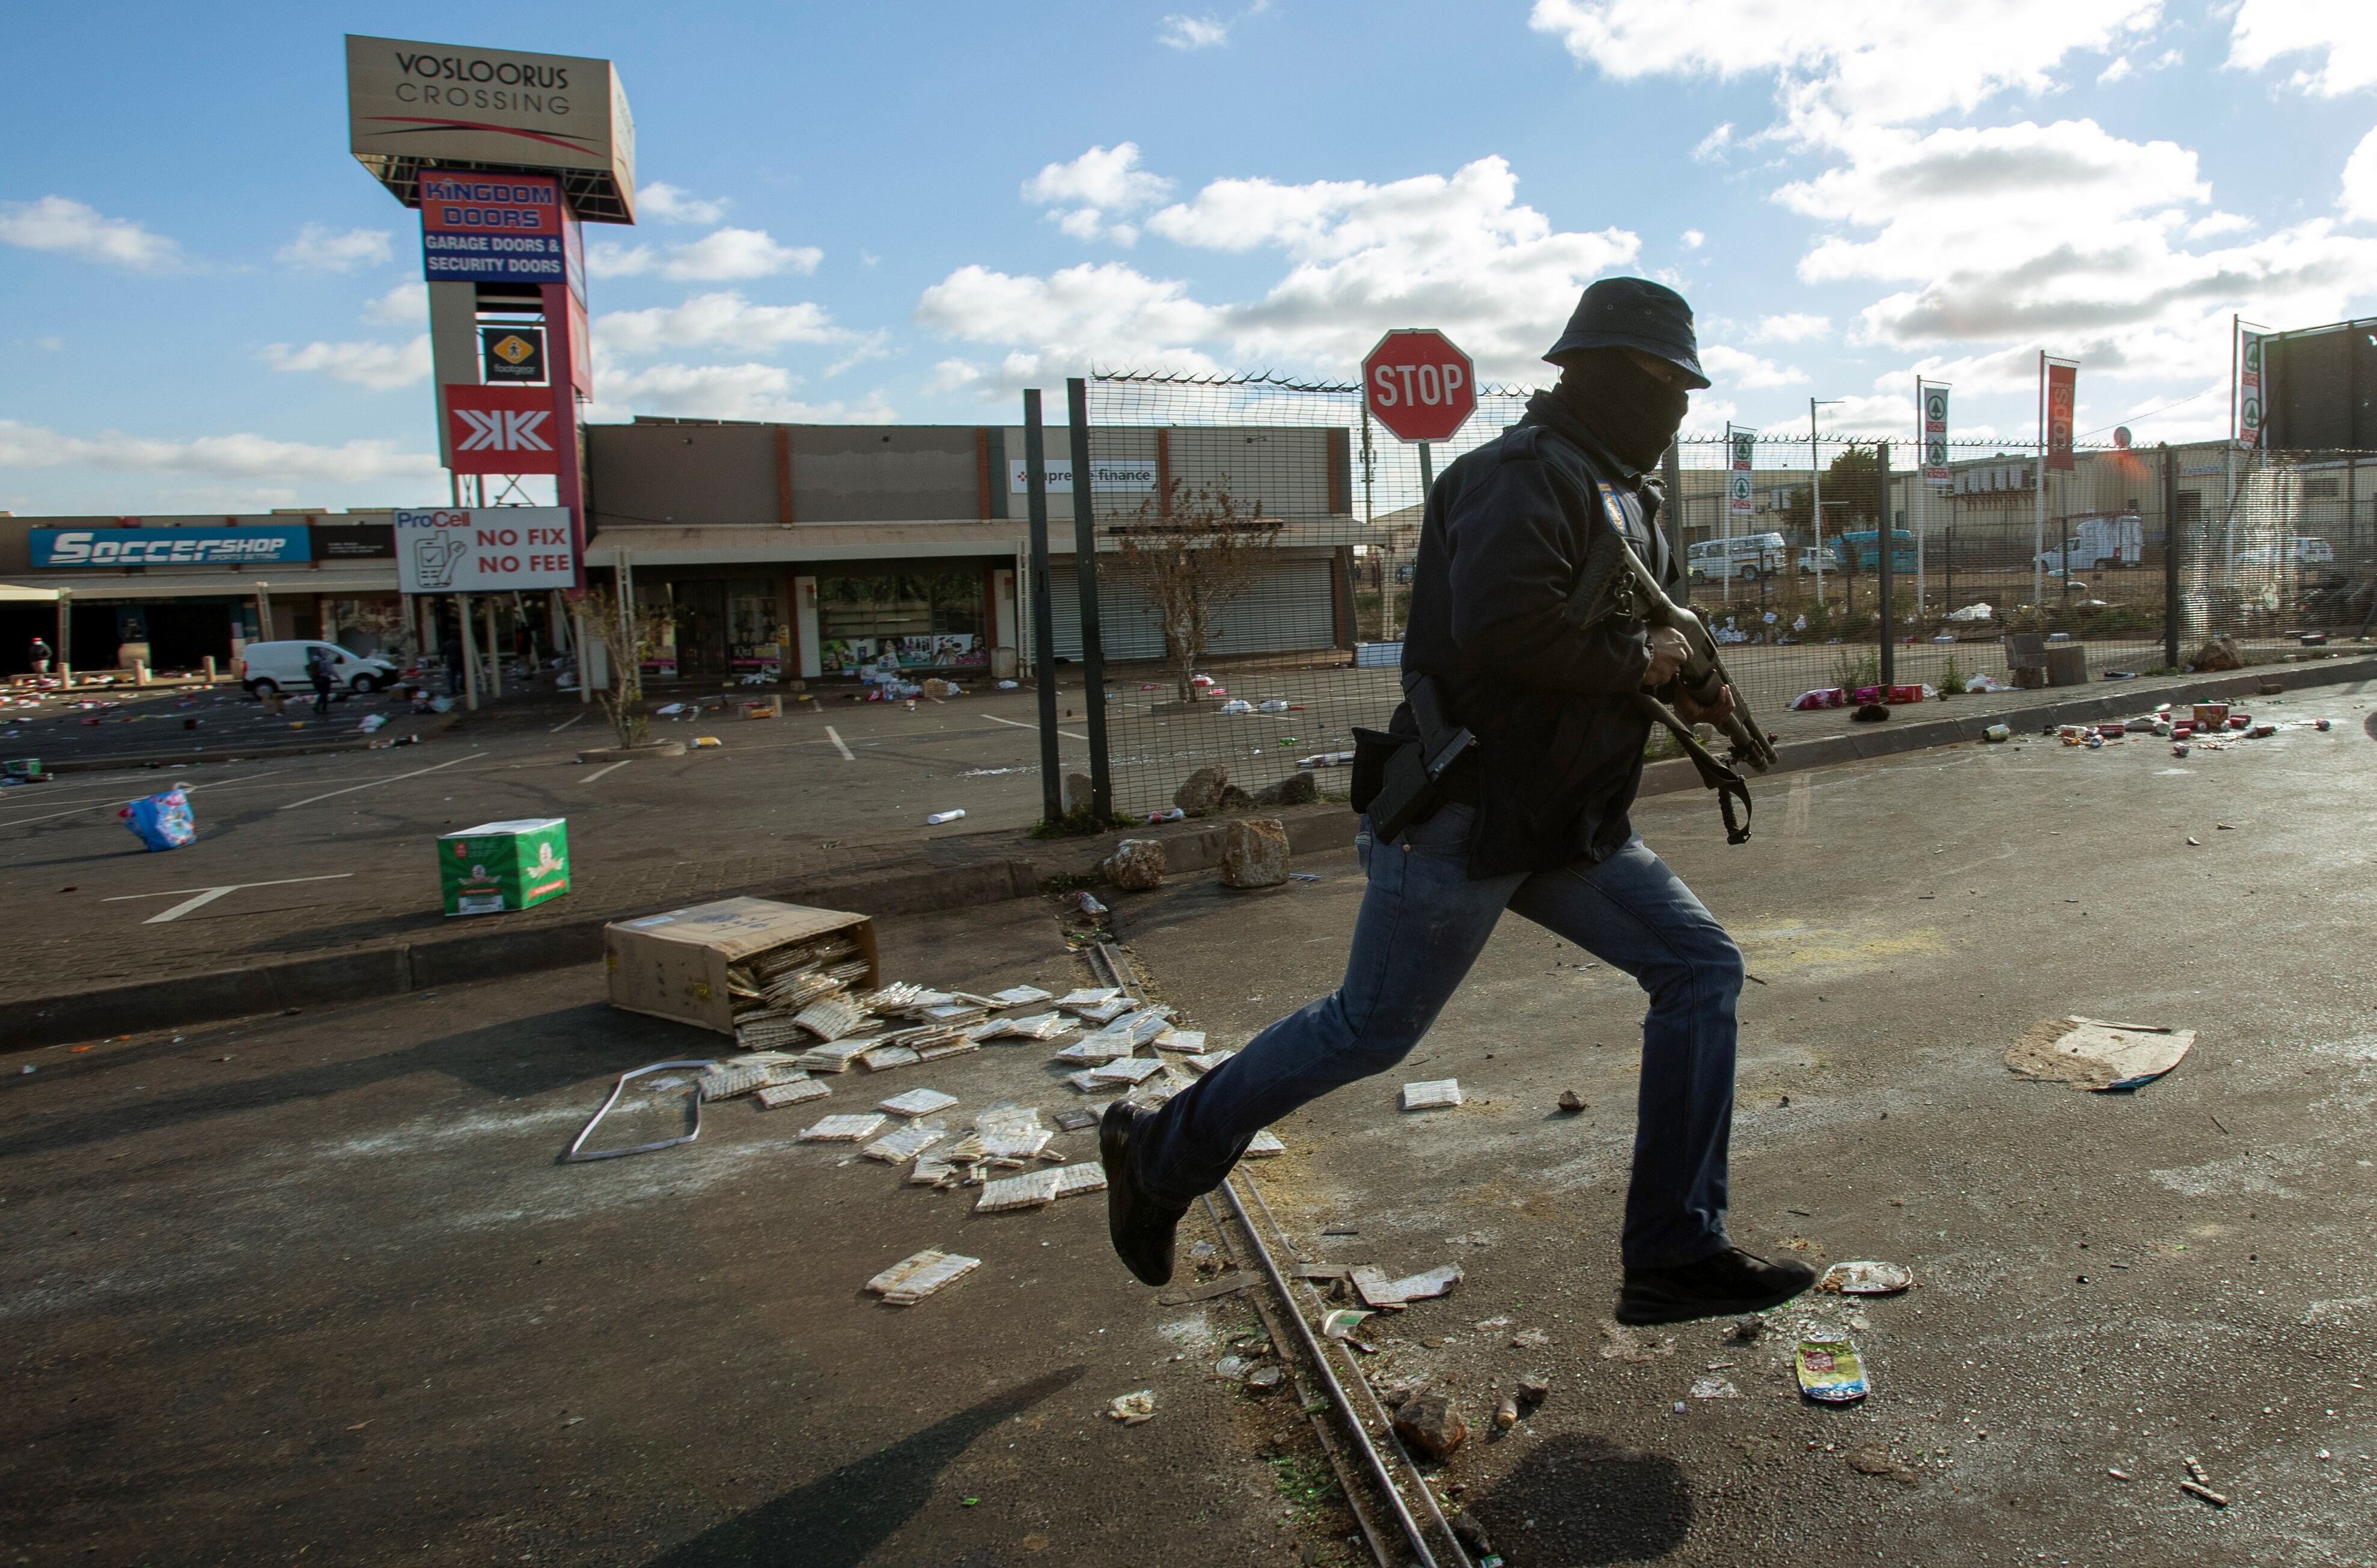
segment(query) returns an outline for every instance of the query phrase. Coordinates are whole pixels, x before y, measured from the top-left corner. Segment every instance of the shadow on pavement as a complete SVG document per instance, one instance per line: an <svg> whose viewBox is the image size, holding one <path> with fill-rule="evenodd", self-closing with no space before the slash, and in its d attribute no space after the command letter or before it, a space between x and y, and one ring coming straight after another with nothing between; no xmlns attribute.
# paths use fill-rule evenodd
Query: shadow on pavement
<svg viewBox="0 0 2377 1568"><path fill-rule="evenodd" d="M1565 1434L1545 1440L1482 1498L1468 1503L1503 1551L1523 1550L1523 1562L1545 1568L1567 1568L1654 1561L1680 1548L1690 1532L1694 1513L1681 1465L1670 1457L1619 1447L1597 1436Z"/></svg>
<svg viewBox="0 0 2377 1568"><path fill-rule="evenodd" d="M1077 1382L1089 1369L1077 1365L1048 1372L924 1429L870 1455L795 1489L651 1560L648 1568L854 1568L905 1524L928 1501L940 1472L984 1432Z"/></svg>

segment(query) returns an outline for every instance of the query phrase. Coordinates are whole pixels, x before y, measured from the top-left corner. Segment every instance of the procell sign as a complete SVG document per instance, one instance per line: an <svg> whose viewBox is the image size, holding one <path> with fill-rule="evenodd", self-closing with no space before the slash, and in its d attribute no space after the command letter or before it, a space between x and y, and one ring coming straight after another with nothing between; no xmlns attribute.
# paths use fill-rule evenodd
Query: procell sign
<svg viewBox="0 0 2377 1568"><path fill-rule="evenodd" d="M400 591L429 593L500 592L567 588L575 585L577 569L570 512L565 508L481 508L393 512L392 517Z"/></svg>
<svg viewBox="0 0 2377 1568"><path fill-rule="evenodd" d="M573 221L564 203L558 180L553 176L424 171L419 181L424 272L428 281L564 282L567 274L568 248L564 230Z"/></svg>
<svg viewBox="0 0 2377 1568"><path fill-rule="evenodd" d="M31 567L39 569L67 569L301 563L312 559L308 527L36 529L29 531Z"/></svg>
<svg viewBox="0 0 2377 1568"><path fill-rule="evenodd" d="M1156 464L1153 461L1093 461L1091 466L1091 487L1093 491L1151 494L1156 489ZM1068 460L1051 460L1044 461L1045 489L1050 494L1069 494L1073 488L1074 465ZM1025 460L1009 460L1009 493L1018 496L1029 494L1029 472Z"/></svg>
<svg viewBox="0 0 2377 1568"><path fill-rule="evenodd" d="M445 388L449 467L456 473L508 474L535 473L558 474L563 449L575 443L557 427L555 400L549 388L455 384Z"/></svg>
<svg viewBox="0 0 2377 1568"><path fill-rule="evenodd" d="M1440 333L1432 329L1406 329L1388 333L1363 362L1363 384L1366 405L1371 416L1404 441L1433 441L1450 438L1475 409L1476 399L1473 362Z"/></svg>

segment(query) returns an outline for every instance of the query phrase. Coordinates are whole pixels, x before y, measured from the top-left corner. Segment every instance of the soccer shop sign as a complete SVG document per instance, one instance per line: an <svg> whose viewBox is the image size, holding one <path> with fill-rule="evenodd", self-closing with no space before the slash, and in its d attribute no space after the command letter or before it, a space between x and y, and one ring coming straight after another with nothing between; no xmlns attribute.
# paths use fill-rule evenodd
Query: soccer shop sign
<svg viewBox="0 0 2377 1568"><path fill-rule="evenodd" d="M448 466L457 473L493 474L558 474L572 437L556 417L556 402L550 388L456 384L445 388Z"/></svg>
<svg viewBox="0 0 2377 1568"><path fill-rule="evenodd" d="M1394 436L1406 442L1430 442L1450 438L1476 409L1475 381L1472 361L1443 334L1433 329L1402 329L1387 333L1362 364L1363 385L1367 412Z"/></svg>
<svg viewBox="0 0 2377 1568"><path fill-rule="evenodd" d="M396 511L392 516L400 591L410 593L481 592L571 588L577 582L577 564L572 520L568 509L517 507Z"/></svg>

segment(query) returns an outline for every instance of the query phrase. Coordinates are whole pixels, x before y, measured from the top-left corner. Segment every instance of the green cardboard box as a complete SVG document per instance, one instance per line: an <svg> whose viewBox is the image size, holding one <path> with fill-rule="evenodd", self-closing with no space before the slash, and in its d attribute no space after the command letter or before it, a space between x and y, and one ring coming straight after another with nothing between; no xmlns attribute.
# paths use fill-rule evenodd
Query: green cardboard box
<svg viewBox="0 0 2377 1568"><path fill-rule="evenodd" d="M566 819L532 819L493 822L438 837L437 846L443 909L448 916L487 914L529 908L567 892L569 885Z"/></svg>
<svg viewBox="0 0 2377 1568"><path fill-rule="evenodd" d="M11 776L34 777L42 775L44 772L40 759L33 758L18 758L0 762L0 771Z"/></svg>

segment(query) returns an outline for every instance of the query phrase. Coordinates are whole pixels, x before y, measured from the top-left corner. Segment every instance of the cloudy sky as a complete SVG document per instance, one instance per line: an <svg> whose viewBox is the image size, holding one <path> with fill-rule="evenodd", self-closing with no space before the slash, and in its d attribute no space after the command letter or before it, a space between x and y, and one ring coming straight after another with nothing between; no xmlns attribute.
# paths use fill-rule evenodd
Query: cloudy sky
<svg viewBox="0 0 2377 1568"><path fill-rule="evenodd" d="M1958 437L2031 439L2037 350L2079 359L2083 436L2127 422L2143 442L2226 431L2231 313L2283 328L2377 310L2377 39L2364 0L1989 0L1956 7L1878 0L1522 0L1460 6L1271 0L1229 6L675 6L577 4L44 7L14 14L12 90L0 102L0 509L118 514L439 499L416 223L345 154L342 32L607 56L617 61L639 125L640 225L589 228L600 420L663 413L822 421L1012 421L1019 390L1099 365L1271 369L1344 378L1385 328L1440 326L1495 379L1526 380L1583 284L1615 271L1660 277L1693 300L1714 388L1695 399L1693 425L1805 425L1808 398L1842 399L1827 427L1904 435L1917 372L1953 382Z"/></svg>

